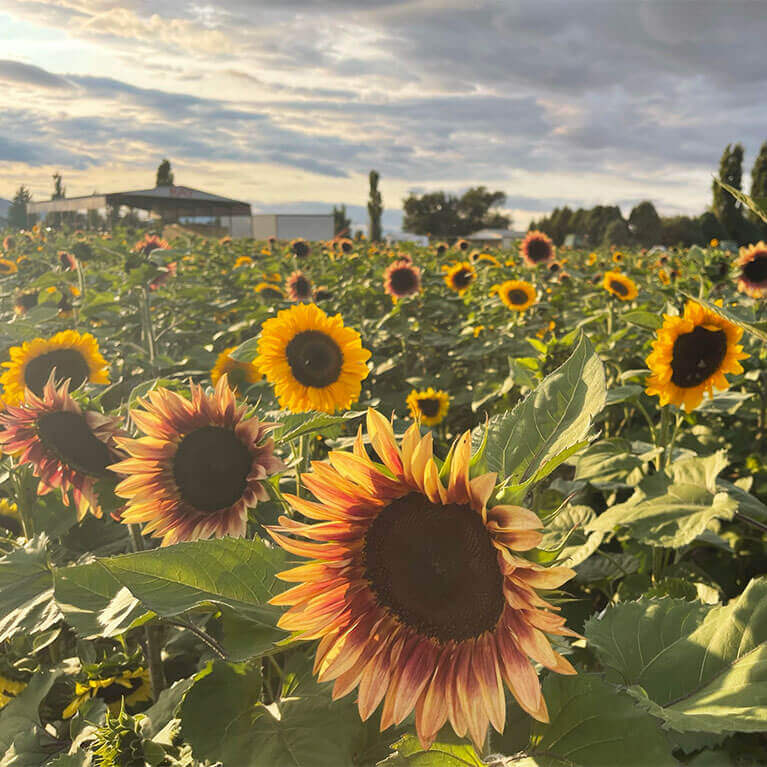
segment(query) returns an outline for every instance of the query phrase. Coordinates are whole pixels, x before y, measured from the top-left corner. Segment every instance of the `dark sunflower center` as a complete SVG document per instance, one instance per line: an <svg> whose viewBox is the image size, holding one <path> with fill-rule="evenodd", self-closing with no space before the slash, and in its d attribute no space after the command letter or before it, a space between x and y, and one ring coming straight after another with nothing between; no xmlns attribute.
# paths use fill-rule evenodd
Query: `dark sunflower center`
<svg viewBox="0 0 767 767"><path fill-rule="evenodd" d="M424 398L418 400L418 406L420 410L426 417L431 418L436 417L439 411L440 401L435 398Z"/></svg>
<svg viewBox="0 0 767 767"><path fill-rule="evenodd" d="M0 260L0 273L12 273L14 265L10 262Z"/></svg>
<svg viewBox="0 0 767 767"><path fill-rule="evenodd" d="M438 245L436 250L437 254L437 255L441 255L445 253L446 249L446 246L442 245Z"/></svg>
<svg viewBox="0 0 767 767"><path fill-rule="evenodd" d="M183 500L199 511L209 513L228 508L242 497L252 465L252 458L248 448L231 429L214 426L206 426L191 432L182 439L173 460L173 474Z"/></svg>
<svg viewBox="0 0 767 767"><path fill-rule="evenodd" d="M472 281L472 272L468 269L462 268L453 275L453 279L454 285L460 289L467 287Z"/></svg>
<svg viewBox="0 0 767 767"><path fill-rule="evenodd" d="M556 262L553 262L549 267L550 272L555 272L559 271L561 265Z"/></svg>
<svg viewBox="0 0 767 767"><path fill-rule="evenodd" d="M395 293L402 295L410 293L415 290L417 285L416 276L412 269L404 267L393 270L390 277L391 285Z"/></svg>
<svg viewBox="0 0 767 767"><path fill-rule="evenodd" d="M404 623L420 633L444 641L460 641L475 637L495 627L504 607L503 578L492 543L479 515L467 506L453 504L446 506L435 505L419 494L411 494L393 502L377 516L366 534L363 553L366 576L379 603L389 609Z"/></svg>
<svg viewBox="0 0 767 767"><path fill-rule="evenodd" d="M83 415L69 411L54 411L41 414L37 420L37 432L43 444L57 455L64 464L82 473L92 476L107 476L112 473L105 467L114 462L108 446L95 436Z"/></svg>
<svg viewBox="0 0 767 767"><path fill-rule="evenodd" d="M345 253L349 253L352 251L353 247L352 243L347 241L346 241L342 243L342 251Z"/></svg>
<svg viewBox="0 0 767 767"><path fill-rule="evenodd" d="M56 349L31 359L27 364L24 371L24 379L26 387L32 390L36 395L41 396L52 371L56 369L56 382L60 383L67 379L71 380L70 389L76 389L89 379L90 372L87 362L79 351L72 349Z"/></svg>
<svg viewBox="0 0 767 767"><path fill-rule="evenodd" d="M614 292L621 296L625 296L628 295L629 291L627 286L621 282L615 280L611 280L609 284L610 289Z"/></svg>
<svg viewBox="0 0 767 767"><path fill-rule="evenodd" d="M38 294L36 293L27 293L19 295L16 300L16 305L24 311L30 310L36 306L38 302Z"/></svg>
<svg viewBox="0 0 767 767"><path fill-rule="evenodd" d="M726 354L727 348L727 338L725 332L721 330L709 330L702 326L698 326L691 332L679 336L674 343L671 362L672 374L671 381L676 385L682 388L690 388L699 385L718 370Z"/></svg>
<svg viewBox="0 0 767 767"><path fill-rule="evenodd" d="M547 241L536 238L527 243L527 255L529 259L535 263L537 263L548 259L551 254L551 250Z"/></svg>
<svg viewBox="0 0 767 767"><path fill-rule="evenodd" d="M118 701L124 696L128 696L142 686L143 680L139 677L127 680L130 688L117 683L113 683L106 687L100 689L98 695L102 699L107 703L112 703Z"/></svg>
<svg viewBox="0 0 767 767"><path fill-rule="evenodd" d="M305 242L301 241L293 244L292 249L295 256L300 258L305 257L309 254L309 245Z"/></svg>
<svg viewBox="0 0 767 767"><path fill-rule="evenodd" d="M511 290L507 292L507 297L510 303L514 305L521 305L527 302L528 298L527 294L524 290L517 288Z"/></svg>
<svg viewBox="0 0 767 767"><path fill-rule="evenodd" d="M311 286L309 281L305 276L300 276L293 282L293 287L295 294L299 297L305 297L311 294Z"/></svg>
<svg viewBox="0 0 767 767"><path fill-rule="evenodd" d="M467 250L469 246L469 243L465 241L459 241L458 246L459 249L463 251Z"/></svg>
<svg viewBox="0 0 767 767"><path fill-rule="evenodd" d="M323 388L332 384L339 378L343 362L343 357L340 349L336 342L326 334L319 331L310 330L298 333L288 344L286 350L286 357L295 378L303 385L319 388Z"/></svg>
<svg viewBox="0 0 767 767"><path fill-rule="evenodd" d="M742 271L743 277L751 283L760 284L767 281L767 253L759 254L752 260L745 264Z"/></svg>

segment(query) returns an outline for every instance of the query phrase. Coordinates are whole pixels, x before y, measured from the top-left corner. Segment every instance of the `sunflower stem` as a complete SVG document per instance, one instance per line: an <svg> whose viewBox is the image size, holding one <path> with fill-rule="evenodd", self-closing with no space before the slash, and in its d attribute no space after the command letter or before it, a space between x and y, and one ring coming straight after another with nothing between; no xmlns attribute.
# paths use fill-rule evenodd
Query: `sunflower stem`
<svg viewBox="0 0 767 767"><path fill-rule="evenodd" d="M141 305L142 315L142 323L145 341L147 346L147 352L151 363L154 363L156 355L156 341L152 324L150 309L150 300L149 291L146 285L142 285Z"/></svg>
<svg viewBox="0 0 767 767"><path fill-rule="evenodd" d="M26 467L18 470L14 475L14 481L16 493L16 503L23 534L25 539L29 540L34 536L35 532L32 517L28 513L28 502L33 503L34 494L30 492L29 482L30 472Z"/></svg>

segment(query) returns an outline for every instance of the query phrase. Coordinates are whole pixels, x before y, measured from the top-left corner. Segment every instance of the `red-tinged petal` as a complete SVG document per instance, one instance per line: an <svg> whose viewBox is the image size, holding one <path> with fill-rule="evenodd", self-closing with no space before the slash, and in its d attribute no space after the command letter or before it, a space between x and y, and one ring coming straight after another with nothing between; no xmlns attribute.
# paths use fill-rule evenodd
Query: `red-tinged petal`
<svg viewBox="0 0 767 767"><path fill-rule="evenodd" d="M500 667L504 680L519 704L525 711L535 717L541 710L542 697L539 680L531 664L521 651L516 647L512 638L499 632L495 634L496 645L501 662Z"/></svg>
<svg viewBox="0 0 767 767"><path fill-rule="evenodd" d="M508 505L497 505L488 510L488 519L496 523L499 529L506 528L514 530L538 530L543 528L543 523L539 516L532 511L523 507Z"/></svg>
<svg viewBox="0 0 767 767"><path fill-rule="evenodd" d="M418 698L434 672L438 651L438 647L427 638L421 638L416 645L408 658L400 660L401 672L399 676L397 696L393 709L394 723L399 724L412 711Z"/></svg>
<svg viewBox="0 0 767 767"><path fill-rule="evenodd" d="M505 701L501 676L492 635L488 633L478 639L473 656L474 664L479 684L481 696L490 722L499 733L503 731L506 716Z"/></svg>
<svg viewBox="0 0 767 767"><path fill-rule="evenodd" d="M470 502L473 508L478 511L485 511L487 502L492 494L495 487L497 477L497 473L486 473L470 481Z"/></svg>
<svg viewBox="0 0 767 767"><path fill-rule="evenodd" d="M391 423L379 413L371 408L367 410L367 428L371 444L383 463L397 477L401 476L403 467L401 455L396 443Z"/></svg>
<svg viewBox="0 0 767 767"><path fill-rule="evenodd" d="M451 501L455 503L468 503L470 498L470 480L469 476L471 452L470 432L465 432L457 441L451 463L448 490Z"/></svg>

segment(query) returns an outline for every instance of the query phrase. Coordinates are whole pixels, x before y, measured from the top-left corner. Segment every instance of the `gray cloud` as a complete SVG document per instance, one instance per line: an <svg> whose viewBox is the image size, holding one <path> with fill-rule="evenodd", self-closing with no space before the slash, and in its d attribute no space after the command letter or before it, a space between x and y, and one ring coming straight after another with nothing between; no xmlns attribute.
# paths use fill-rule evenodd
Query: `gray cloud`
<svg viewBox="0 0 767 767"><path fill-rule="evenodd" d="M0 81L8 82L42 88L62 90L70 90L73 86L68 80L39 67L13 60L0 60Z"/></svg>

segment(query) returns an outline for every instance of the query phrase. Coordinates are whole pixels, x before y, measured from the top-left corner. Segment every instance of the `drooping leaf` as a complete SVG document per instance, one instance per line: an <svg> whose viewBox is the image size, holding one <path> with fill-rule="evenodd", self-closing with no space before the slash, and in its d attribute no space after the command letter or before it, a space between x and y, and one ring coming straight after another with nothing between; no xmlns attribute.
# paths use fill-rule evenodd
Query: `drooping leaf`
<svg viewBox="0 0 767 767"><path fill-rule="evenodd" d="M288 442L305 435L330 429L335 429L349 421L362 417L366 413L350 411L340 414L329 414L317 412L312 412L286 415L282 417L280 425L271 434L277 442Z"/></svg>
<svg viewBox="0 0 767 767"><path fill-rule="evenodd" d="M41 724L38 711L41 702L49 692L54 682L62 672L57 669L35 673L31 678L26 688L4 707L0 716L0 754L5 754L19 733L29 731Z"/></svg>
<svg viewBox="0 0 767 767"><path fill-rule="evenodd" d="M569 567L575 567L583 562L597 550L603 538L603 534L599 532L586 533L585 529L588 524L595 516L594 512L589 506L568 505L550 522L546 524L542 541L538 548L544 551L555 553L558 565Z"/></svg>
<svg viewBox="0 0 767 767"><path fill-rule="evenodd" d="M714 177L715 182L732 195L736 199L759 217L763 222L767 223L767 212L760 207L749 195L719 179L720 178Z"/></svg>
<svg viewBox="0 0 767 767"><path fill-rule="evenodd" d="M450 737L449 733L443 732L427 751L423 749L417 737L411 734L406 735L392 744L393 754L386 759L379 763L379 767L483 767L484 763L471 744L454 736Z"/></svg>
<svg viewBox="0 0 767 767"><path fill-rule="evenodd" d="M641 477L642 460L632 452L631 444L627 440L621 439L609 439L599 441L591 445L570 461L575 466L575 480L584 480L601 489L613 489L627 486Z"/></svg>

